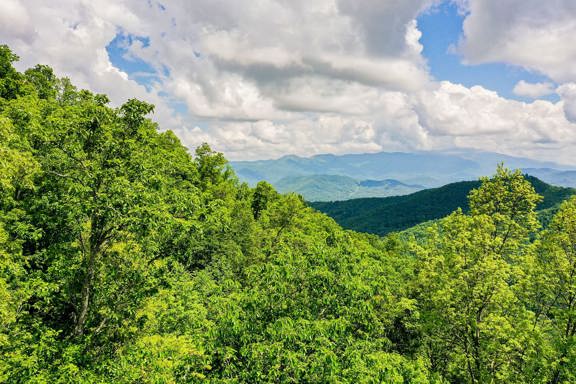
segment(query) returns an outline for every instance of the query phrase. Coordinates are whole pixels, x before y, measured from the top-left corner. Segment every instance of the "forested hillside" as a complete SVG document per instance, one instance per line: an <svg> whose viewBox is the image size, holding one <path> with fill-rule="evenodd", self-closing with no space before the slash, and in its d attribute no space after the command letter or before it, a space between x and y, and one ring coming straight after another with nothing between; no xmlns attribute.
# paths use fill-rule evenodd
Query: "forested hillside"
<svg viewBox="0 0 576 384"><path fill-rule="evenodd" d="M314 208L325 213L334 219L345 228L357 231L384 235L391 232L400 231L425 222L442 218L459 208L465 212L469 211L468 196L471 191L481 185L481 181L466 181L449 184L439 188L423 190L406 196L394 196L382 198L367 198L330 202L313 202L309 204ZM552 186L532 176L525 176L539 194L543 196L543 200L536 207L543 222L548 223L551 215L556 212L561 202L576 194L576 190L571 188Z"/></svg>
<svg viewBox="0 0 576 384"><path fill-rule="evenodd" d="M534 211L541 198L520 173L501 169L470 193L469 213L457 211L427 228L422 236L403 239L395 235L383 238L343 230L332 219L308 207L297 195L279 195L265 181L252 188L239 182L222 155L203 145L191 155L172 132L160 133L147 116L154 106L133 99L114 109L106 96L75 88L67 79L57 78L49 67L39 65L20 74L11 64L18 58L5 46L0 46L0 382L13 383L462 383L572 383L576 381L576 198L564 202L546 231L541 230Z"/></svg>
<svg viewBox="0 0 576 384"><path fill-rule="evenodd" d="M365 180L359 181L350 177L334 175L313 175L311 176L304 176L286 177L276 182L274 186L279 192L286 193L294 192L300 195L307 201L339 201L357 198L374 197L382 197L404 195L424 189L424 187L419 185L407 184L402 183L396 180L389 179L383 180Z"/></svg>

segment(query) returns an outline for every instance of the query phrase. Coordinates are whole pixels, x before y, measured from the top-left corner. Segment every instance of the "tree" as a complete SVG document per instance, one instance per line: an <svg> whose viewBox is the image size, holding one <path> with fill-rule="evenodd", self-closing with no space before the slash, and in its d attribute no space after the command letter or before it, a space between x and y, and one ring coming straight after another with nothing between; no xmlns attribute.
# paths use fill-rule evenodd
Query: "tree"
<svg viewBox="0 0 576 384"><path fill-rule="evenodd" d="M229 179L232 175L230 170L226 167L227 161L221 153L213 151L207 143L204 143L196 148L194 161L199 173L199 179L202 187L207 188L213 185L219 184L223 181Z"/></svg>
<svg viewBox="0 0 576 384"><path fill-rule="evenodd" d="M264 181L260 181L256 186L252 199L251 205L253 213L254 219L258 220L262 212L262 211L266 210L270 203L271 203L279 198L277 193L270 184Z"/></svg>
<svg viewBox="0 0 576 384"><path fill-rule="evenodd" d="M24 74L27 81L34 86L40 99L55 99L57 92L57 85L58 79L54 74L52 68L45 65L37 65L33 68L26 70Z"/></svg>
<svg viewBox="0 0 576 384"><path fill-rule="evenodd" d="M527 244L528 236L536 231L540 225L535 210L542 197L535 192L534 188L523 176L520 170L512 171L499 164L493 178L483 178L481 187L472 191L469 196L470 214L474 216L483 215L489 216L495 225L493 236L495 240L496 251L504 257L512 257L515 251L518 255L517 247L523 244Z"/></svg>
<svg viewBox="0 0 576 384"><path fill-rule="evenodd" d="M529 301L537 316L536 321L544 329L548 328L550 337L554 352L547 356L551 370L549 378L549 383L571 382L576 380L576 314L576 198L574 197L562 204L546 231L542 233L540 241L537 243L534 268L529 272L529 279L526 289Z"/></svg>
<svg viewBox="0 0 576 384"><path fill-rule="evenodd" d="M172 132L158 133L157 125L147 118L154 106L132 98L118 108L108 106L108 97L77 89L66 79L57 79L49 67L39 65L21 74L11 65L17 57L3 45L0 49L0 382L117 382L121 383L194 382L486 383L565 383L576 381L576 198L562 204L547 230L540 232L534 210L540 198L520 174L501 167L470 195L470 215L458 210L447 217L385 238L343 230L330 218L311 209L297 194L280 195L265 181L252 188L237 180L223 155L202 144L193 157Z"/></svg>
<svg viewBox="0 0 576 384"><path fill-rule="evenodd" d="M12 63L18 61L19 57L10 50L8 46L4 45L0 45L0 98L9 99L14 99L21 93L22 83L22 75L13 67Z"/></svg>
<svg viewBox="0 0 576 384"><path fill-rule="evenodd" d="M524 307L516 295L514 286L523 276L515 263L522 259L529 244L529 235L537 226L534 209L540 198L519 172L511 172L500 166L493 178L483 180L482 186L470 193L470 216L458 211L431 228L431 234L423 245L415 245L419 256L417 284L417 297L421 313L422 341L423 353L427 355L433 368L452 381L464 381L473 383L494 382L523 382L522 373L527 360L537 348L531 324L532 315Z"/></svg>

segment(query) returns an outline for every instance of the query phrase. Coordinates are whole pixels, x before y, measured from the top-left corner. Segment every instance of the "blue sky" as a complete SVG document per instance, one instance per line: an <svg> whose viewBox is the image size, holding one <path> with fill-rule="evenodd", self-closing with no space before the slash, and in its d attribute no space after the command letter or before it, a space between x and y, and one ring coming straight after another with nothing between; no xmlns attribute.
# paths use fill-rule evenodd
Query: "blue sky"
<svg viewBox="0 0 576 384"><path fill-rule="evenodd" d="M149 47L151 40L147 37L137 36L123 33L119 30L115 37L106 47L112 65L128 74L130 78L149 88L154 79L157 79L157 71L153 66L142 59L130 54L128 48L137 41L141 43L143 48Z"/></svg>
<svg viewBox="0 0 576 384"><path fill-rule="evenodd" d="M118 32L114 39L106 46L108 54L113 65L128 73L142 72L143 73L155 73L154 68L140 58L129 56L127 48L136 40L141 42L143 47L147 48L150 44L149 38L131 35L127 35L121 32Z"/></svg>
<svg viewBox="0 0 576 384"><path fill-rule="evenodd" d="M150 92L154 84L161 82L161 76L168 77L170 74L166 67L158 69L148 62L130 52L129 47L136 42L140 43L143 49L149 48L150 42L150 38L146 36L140 36L128 34L123 31L118 31L113 40L106 46L106 50L113 66L128 74L130 79L145 87ZM180 100L174 98L164 91L160 91L159 96L163 98L171 109L177 114L183 117L188 116L188 110L185 103ZM201 121L197 121L199 125L204 125Z"/></svg>
<svg viewBox="0 0 576 384"><path fill-rule="evenodd" d="M420 41L424 47L423 56L427 59L431 74L439 81L446 80L464 85L468 87L479 85L496 92L502 97L526 101L531 99L515 95L512 91L518 81L523 80L530 83L547 82L552 82L548 77L533 71L526 70L519 66L501 63L495 63L475 65L467 65L463 63L463 59L457 52L459 42L463 35L464 14L458 10L458 6L452 2L445 2L421 14L417 19L419 30L423 33ZM554 101L558 100L558 95L549 95L541 98Z"/></svg>

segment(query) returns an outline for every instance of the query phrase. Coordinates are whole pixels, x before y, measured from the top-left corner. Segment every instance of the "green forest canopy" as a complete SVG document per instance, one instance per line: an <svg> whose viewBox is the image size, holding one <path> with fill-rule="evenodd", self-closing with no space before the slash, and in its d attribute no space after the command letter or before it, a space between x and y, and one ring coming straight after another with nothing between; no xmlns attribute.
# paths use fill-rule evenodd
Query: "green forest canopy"
<svg viewBox="0 0 576 384"><path fill-rule="evenodd" d="M404 238L393 235L383 238L343 230L332 219L307 207L297 195L280 195L265 181L252 188L238 182L222 155L203 145L191 156L172 132L161 132L146 116L154 106L131 99L118 108L109 107L107 96L76 89L69 80L57 78L49 67L39 65L20 74L12 65L17 58L6 46L0 46L0 383L238 383L273 382L312 383L564 383L576 382L576 198L564 202L546 231L540 229L534 209L541 198L521 174L501 168L470 194L470 212L457 211L426 228L421 236Z"/></svg>
<svg viewBox="0 0 576 384"><path fill-rule="evenodd" d="M481 181L463 181L449 184L438 188L422 190L409 195L374 198L361 198L342 201L326 202L311 202L310 206L332 217L344 228L381 235L404 230L425 222L442 218L459 208L465 212L469 211L468 196L471 190L481 187ZM543 197L536 207L540 218L543 223L547 223L563 201L576 193L576 189L549 185L532 176L524 176L533 186L535 191Z"/></svg>

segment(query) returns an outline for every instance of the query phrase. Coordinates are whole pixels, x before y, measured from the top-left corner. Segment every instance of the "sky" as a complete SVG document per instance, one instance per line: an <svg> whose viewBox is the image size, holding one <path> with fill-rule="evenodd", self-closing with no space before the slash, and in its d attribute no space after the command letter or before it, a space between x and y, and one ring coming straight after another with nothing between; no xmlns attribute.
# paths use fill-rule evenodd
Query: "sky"
<svg viewBox="0 0 576 384"><path fill-rule="evenodd" d="M389 151L450 150L456 148L470 148L576 165L576 43L576 1L570 0L112 0L0 0L0 44L7 44L21 59L17 66L21 71L38 63L50 65L59 76L69 77L77 86L109 95L115 107L134 97L153 103L156 107L152 117L162 130L172 129L191 150L205 141L232 160L268 159L290 154L302 156Z"/></svg>

